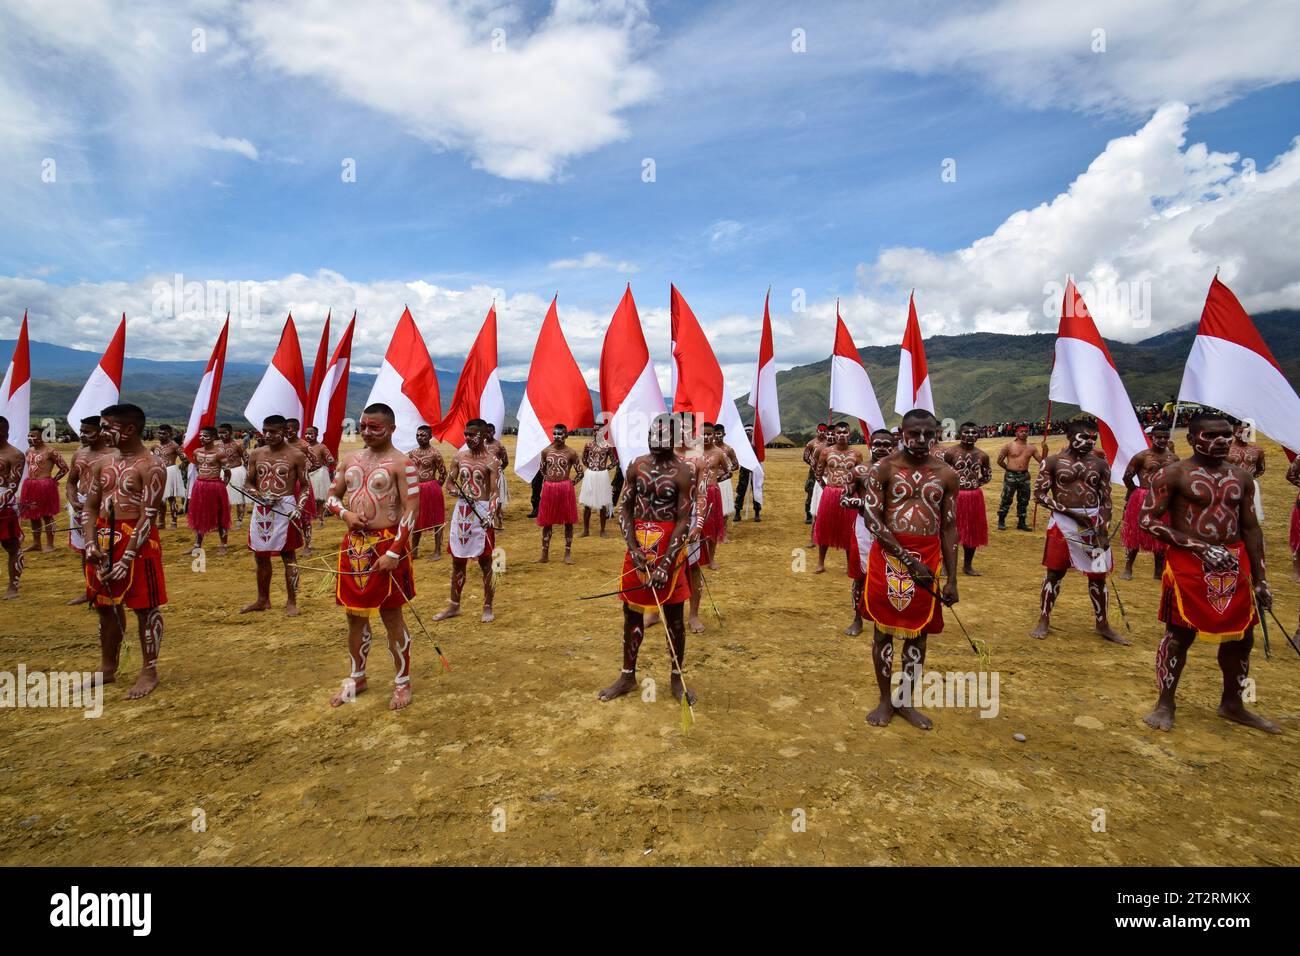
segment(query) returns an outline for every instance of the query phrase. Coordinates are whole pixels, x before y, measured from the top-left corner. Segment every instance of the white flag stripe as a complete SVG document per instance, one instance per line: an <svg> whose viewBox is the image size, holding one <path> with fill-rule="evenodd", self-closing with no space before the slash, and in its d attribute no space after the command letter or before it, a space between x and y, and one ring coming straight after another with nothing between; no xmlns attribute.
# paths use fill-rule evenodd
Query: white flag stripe
<svg viewBox="0 0 1300 956"><path fill-rule="evenodd" d="M479 398L479 412L478 417L495 426L498 437L502 434L505 417L505 408L503 394L497 369L493 368L488 377Z"/></svg>
<svg viewBox="0 0 1300 956"><path fill-rule="evenodd" d="M102 366L97 364L88 378L67 416L68 423L74 432L78 431L82 419L98 415L103 408L117 403L119 399L119 389Z"/></svg>
<svg viewBox="0 0 1300 956"><path fill-rule="evenodd" d="M321 437L325 436L329 422L329 411L333 396L340 384L346 380L346 375L348 362L347 358L340 357L339 361L329 367L322 382L314 413L313 420L310 424L317 429Z"/></svg>
<svg viewBox="0 0 1300 956"><path fill-rule="evenodd" d="M1078 338L1058 336L1055 347L1055 361L1049 387L1049 396L1052 400L1077 405L1085 412L1104 422L1111 429L1117 444L1115 459L1111 464L1113 482L1122 484L1122 476L1131 458L1149 445L1120 376L1097 346Z"/></svg>
<svg viewBox="0 0 1300 956"><path fill-rule="evenodd" d="M204 375L199 385L187 425L183 445L189 444L191 440L197 437L198 432L203 415L207 412L210 404L214 377L214 371L209 369Z"/></svg>
<svg viewBox="0 0 1300 956"><path fill-rule="evenodd" d="M533 408L525 391L517 416L518 422L518 432L515 455L514 470L517 476L524 481L531 481L539 469L541 452L552 442L551 436L543 426Z"/></svg>
<svg viewBox="0 0 1300 956"><path fill-rule="evenodd" d="M267 370L254 393L250 398L244 412L245 417L255 429L260 429L265 419L273 415L301 419L304 413L301 399L295 387L273 362L268 365Z"/></svg>
<svg viewBox="0 0 1300 956"><path fill-rule="evenodd" d="M424 420L422 413L402 391L404 381L400 373L385 359L381 366L364 407L377 403L387 404L393 409L396 425L392 439L392 444L402 452L408 452L417 445L415 433L421 424L434 424Z"/></svg>
<svg viewBox="0 0 1300 956"><path fill-rule="evenodd" d="M884 428L884 419L868 374L862 365L847 356L832 355L831 369L830 408L834 411L853 416L865 421L869 429L874 430Z"/></svg>
<svg viewBox="0 0 1300 956"><path fill-rule="evenodd" d="M619 465L624 474L636 458L649 453L648 438L650 422L658 415L667 411L652 360L648 361L607 425L610 443L615 445L619 458Z"/></svg>
<svg viewBox="0 0 1300 956"><path fill-rule="evenodd" d="M1211 406L1239 418L1252 420L1258 429L1294 452L1300 450L1300 398L1282 373L1258 353L1228 340L1206 335L1197 335L1187 361L1179 393L1178 401Z"/></svg>

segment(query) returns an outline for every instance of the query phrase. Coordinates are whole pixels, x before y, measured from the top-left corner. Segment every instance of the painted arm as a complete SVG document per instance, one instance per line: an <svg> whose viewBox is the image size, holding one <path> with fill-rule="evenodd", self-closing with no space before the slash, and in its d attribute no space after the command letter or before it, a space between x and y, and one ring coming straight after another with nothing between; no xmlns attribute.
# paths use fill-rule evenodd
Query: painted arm
<svg viewBox="0 0 1300 956"><path fill-rule="evenodd" d="M584 474L584 468L580 457L576 452L572 452L572 462L574 469L574 475L572 482L575 486L580 482Z"/></svg>
<svg viewBox="0 0 1300 956"><path fill-rule="evenodd" d="M992 470L987 453L981 451L981 461L979 483L980 488L992 480Z"/></svg>
<svg viewBox="0 0 1300 956"><path fill-rule="evenodd" d="M619 501L617 510L619 526L635 568L641 571L644 567L644 562L638 557L639 551L634 535L635 526L633 510L633 497L629 489L633 488L640 461L634 461L627 474L625 491Z"/></svg>
<svg viewBox="0 0 1300 956"><path fill-rule="evenodd" d="M99 548L96 530L103 496L101 474L103 465L95 465L87 475L86 500L81 512L81 524L83 539L86 543L86 557L88 561L95 562L103 559L103 551Z"/></svg>
<svg viewBox="0 0 1300 956"><path fill-rule="evenodd" d="M1126 491L1126 502L1136 489L1137 485L1136 478L1137 470L1142 459L1144 453L1140 452L1130 459L1123 474L1122 478Z"/></svg>
<svg viewBox="0 0 1300 956"><path fill-rule="evenodd" d="M1253 478L1245 489L1239 506L1241 510L1241 530L1251 568L1251 573L1256 598L1265 609L1272 609L1272 594L1267 582L1263 548L1263 537L1254 503L1254 483Z"/></svg>
<svg viewBox="0 0 1300 956"><path fill-rule="evenodd" d="M56 482L62 479L69 471L69 466L59 451L53 450L53 459L55 467L55 473L53 476ZM1260 473L1262 473L1262 453L1261 460Z"/></svg>
<svg viewBox="0 0 1300 956"><path fill-rule="evenodd" d="M391 466L389 471L393 472L394 485L400 496L401 513L394 538L386 550L376 561L374 566L375 570L383 572L395 569L405 554L417 521L419 497L418 486L418 469L414 462L408 459L399 466Z"/></svg>

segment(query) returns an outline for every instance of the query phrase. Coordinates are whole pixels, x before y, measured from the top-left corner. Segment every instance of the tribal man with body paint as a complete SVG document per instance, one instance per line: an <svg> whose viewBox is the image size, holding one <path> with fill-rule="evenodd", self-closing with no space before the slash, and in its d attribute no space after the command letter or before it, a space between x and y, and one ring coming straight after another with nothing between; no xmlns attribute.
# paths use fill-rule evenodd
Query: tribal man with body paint
<svg viewBox="0 0 1300 956"><path fill-rule="evenodd" d="M280 555L284 567L287 598L285 616L298 616L296 600L299 574L296 565L296 552L304 544L305 503L311 493L307 470L307 458L301 448L289 443L286 418L274 415L266 418L263 424L265 443L253 449L248 455L248 469L254 503L249 523L249 547L255 554L258 598L242 609L241 613L269 610L273 555Z"/></svg>
<svg viewBox="0 0 1300 956"><path fill-rule="evenodd" d="M450 601L448 607L434 616L438 622L461 614L461 598L466 579L467 562L472 559L478 562L482 574L484 598L481 622L493 622L494 577L493 560L495 544L496 519L499 515L497 492L500 478L499 457L485 445L489 430L487 421L475 418L465 424L465 448L456 452L446 476L445 493L455 500L448 523L448 548L452 557Z"/></svg>
<svg viewBox="0 0 1300 956"><path fill-rule="evenodd" d="M1159 696L1154 710L1143 719L1152 728L1168 731L1174 724L1176 691L1191 645L1197 636L1218 646L1218 662L1223 678L1218 716L1270 733L1282 733L1279 725L1245 709L1242 695L1248 679L1254 627L1260 617L1257 605L1268 611L1272 606L1272 595L1266 580L1262 534L1255 510L1254 469L1228 463L1233 427L1222 415L1204 411L1191 417L1187 427L1194 455L1165 467L1154 476L1141 516L1142 529L1167 545L1158 619L1167 627L1155 656Z"/></svg>
<svg viewBox="0 0 1300 956"><path fill-rule="evenodd" d="M410 548L419 508L419 496L416 465L391 444L396 418L390 406L377 402L365 408L357 428L365 448L345 456L332 483L325 507L347 525L339 553L336 583L336 601L346 612L351 673L330 702L334 708L352 700L367 687L366 666L372 638L371 617L377 612L385 628L395 668L395 689L388 705L393 711L409 706L413 694L410 683L411 636L404 619L403 607L416 595Z"/></svg>
<svg viewBox="0 0 1300 956"><path fill-rule="evenodd" d="M87 543L85 570L88 596L98 612L101 664L92 679L106 684L115 682L121 646L125 636L125 609L135 610L142 655L142 670L126 699L137 699L150 693L158 684L157 662L163 635L163 619L159 609L167 600L159 532L164 517L162 509L168 469L161 458L145 447L141 437L146 424L143 410L132 404L117 404L101 410L101 425L117 455L100 457L93 464L87 480L87 494L83 513L82 534Z"/></svg>
<svg viewBox="0 0 1300 956"><path fill-rule="evenodd" d="M928 635L943 631L942 603L952 605L958 601L956 573L957 536L955 510L959 486L957 474L931 450L939 434L939 424L932 412L914 408L902 417L900 450L872 464L867 479L865 501L866 524L874 539L870 547L861 610L874 624L872 661L880 696L879 705L866 718L872 726L886 726L897 713L918 729L929 730L933 722L915 706L921 685ZM903 669L899 689L892 688L894 638L902 638ZM937 573L942 563L944 578L941 591Z"/></svg>
<svg viewBox="0 0 1300 956"><path fill-rule="evenodd" d="M1112 507L1111 472L1106 460L1094 453L1099 434L1097 422L1090 418L1070 420L1064 427L1068 445L1063 451L1048 456L1040 468L1034 488L1035 501L1051 512L1047 530L1042 562L1046 570L1040 597L1040 619L1029 635L1042 640L1048 634L1052 609L1059 594L1061 581L1071 568L1082 572L1088 580L1088 590L1093 609L1096 633L1107 640L1124 646L1131 643L1112 628L1108 620L1108 595L1106 577L1113 567L1109 536Z"/></svg>
<svg viewBox="0 0 1300 956"><path fill-rule="evenodd" d="M623 664L618 680L597 693L600 700L609 701L637 688L636 667L645 628L645 613L661 608L670 646L671 687L674 698L680 702L684 693L692 706L696 701L695 695L685 689L680 670L687 646L682 608L690 593L685 567L695 478L693 465L674 454L676 417L666 412L655 417L651 424L648 443L651 452L634 460L629 467L618 510L619 522L627 547L620 584L623 607Z"/></svg>

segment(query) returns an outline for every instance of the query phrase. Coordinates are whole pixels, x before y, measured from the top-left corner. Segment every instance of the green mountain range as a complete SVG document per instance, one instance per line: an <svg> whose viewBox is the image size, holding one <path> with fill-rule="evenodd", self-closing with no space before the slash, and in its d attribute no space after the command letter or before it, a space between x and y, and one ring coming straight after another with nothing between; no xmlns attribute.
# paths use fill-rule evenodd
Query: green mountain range
<svg viewBox="0 0 1300 956"><path fill-rule="evenodd" d="M963 335L930 337L925 340L926 357L938 416L987 424L1011 421L1037 421L1044 417L1056 337L1051 332L1023 335L973 333ZM1164 403L1177 393L1196 328L1195 323L1132 344L1106 340L1108 348L1133 402L1140 404ZM830 358L776 374L783 432L789 437L811 432L817 423L827 419ZM1254 315L1253 320L1288 378L1300 383L1300 310L1281 310ZM888 425L899 420L893 412L899 357L898 345L859 348ZM1078 412L1077 408L1056 403L1052 415L1058 420ZM743 420L752 423L753 413L746 394L738 400Z"/></svg>

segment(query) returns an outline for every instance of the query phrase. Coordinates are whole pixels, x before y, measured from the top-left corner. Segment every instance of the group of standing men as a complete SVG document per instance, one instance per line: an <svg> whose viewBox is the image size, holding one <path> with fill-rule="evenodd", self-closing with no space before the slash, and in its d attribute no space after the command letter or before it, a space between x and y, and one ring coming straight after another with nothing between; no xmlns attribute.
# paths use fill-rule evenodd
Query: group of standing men
<svg viewBox="0 0 1300 956"><path fill-rule="evenodd" d="M931 721L912 706L925 656L925 637L943 630L942 607L956 604L956 550L963 546L963 573L974 576L973 553L989 540L982 487L992 478L988 455L975 446L979 431L972 422L961 425L958 444L937 449L937 422L929 411L917 410L905 414L898 436L883 430L871 434L871 462L849 446L847 422L825 430L804 448L812 486L806 513L819 551L816 572L823 572L829 547L846 551L855 619L845 633L860 634L864 617L874 622L873 662L882 699L867 720L880 726L897 714L926 729ZM1273 604L1264 569L1258 478L1264 467L1262 451L1250 443L1243 424L1216 412L1202 411L1187 423L1192 457L1181 461L1171 447L1168 426L1151 427L1151 447L1133 457L1123 477L1128 494L1121 524L1128 579L1138 553L1152 552L1162 587L1158 618L1166 628L1155 659L1160 699L1145 722L1162 731L1173 727L1175 692L1189 646L1196 637L1218 644L1223 689L1218 715L1271 733L1281 732L1276 724L1244 709L1253 628ZM1028 445L1026 428L1000 450L997 462L1007 471L998 516L1001 530L1012 501L1028 483L1028 462L1040 461L1032 498L1049 512L1039 619L1030 636L1046 638L1062 581L1071 568L1086 576L1098 636L1117 644L1130 644L1109 624L1107 578L1114 568L1111 550L1111 471L1100 449L1097 421L1080 417L1065 424L1066 448L1055 454ZM894 636L903 638L903 680L891 695ZM1292 519L1292 556L1300 570L1300 501ZM1018 527L1027 531L1025 495L1020 502ZM1292 465L1287 478L1300 486L1300 466Z"/></svg>

